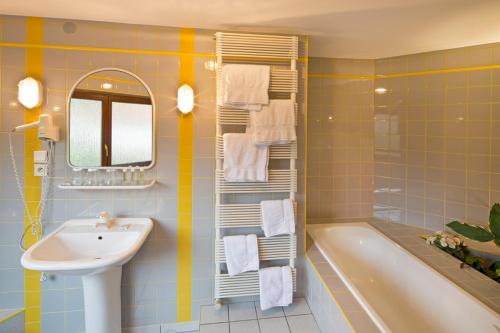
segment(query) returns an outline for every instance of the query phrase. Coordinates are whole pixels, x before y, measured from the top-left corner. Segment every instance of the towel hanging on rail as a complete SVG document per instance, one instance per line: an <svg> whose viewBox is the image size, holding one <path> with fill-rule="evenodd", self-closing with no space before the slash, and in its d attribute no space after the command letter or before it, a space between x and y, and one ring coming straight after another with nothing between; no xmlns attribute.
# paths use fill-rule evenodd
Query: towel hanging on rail
<svg viewBox="0 0 500 333"><path fill-rule="evenodd" d="M248 271L254 271L259 269L259 261L257 237L255 234L246 235L228 236L223 238L226 263L229 275L233 276L240 273Z"/></svg>
<svg viewBox="0 0 500 333"><path fill-rule="evenodd" d="M263 311L276 306L287 306L291 304L293 300L293 280L291 266L284 266L282 267L270 267L259 270L260 303L261 309Z"/></svg>
<svg viewBox="0 0 500 333"><path fill-rule="evenodd" d="M269 103L268 91L270 82L270 66L259 65L233 64L223 65L221 72L218 101L218 105L251 110L261 110L262 106Z"/></svg>
<svg viewBox="0 0 500 333"><path fill-rule="evenodd" d="M282 200L269 200L261 201L260 205L261 209L262 224L262 228L266 237L269 237L282 234L291 234L295 233L294 205L292 199L286 199Z"/></svg>
<svg viewBox="0 0 500 333"><path fill-rule="evenodd" d="M268 161L269 149L265 146L257 146L253 144L253 140L251 135L244 133L227 133L223 135L224 156L223 167L225 180L229 182L266 182L268 179Z"/></svg>
<svg viewBox="0 0 500 333"><path fill-rule="evenodd" d="M261 111L249 111L249 120L246 132L252 134L255 145L285 144L296 140L295 119L295 112L293 102L290 100L270 100L268 105L263 106Z"/></svg>

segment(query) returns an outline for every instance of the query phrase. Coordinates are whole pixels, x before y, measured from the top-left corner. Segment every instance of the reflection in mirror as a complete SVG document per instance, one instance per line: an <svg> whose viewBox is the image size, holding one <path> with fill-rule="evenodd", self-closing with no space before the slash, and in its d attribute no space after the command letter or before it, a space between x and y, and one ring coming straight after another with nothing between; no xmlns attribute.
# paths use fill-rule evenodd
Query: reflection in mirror
<svg viewBox="0 0 500 333"><path fill-rule="evenodd" d="M154 123L152 98L143 83L131 74L117 70L104 70L89 74L81 80L73 90L70 98L69 105L68 129L69 133L69 165L82 168L143 166L147 167L153 164L154 145L153 141Z"/></svg>

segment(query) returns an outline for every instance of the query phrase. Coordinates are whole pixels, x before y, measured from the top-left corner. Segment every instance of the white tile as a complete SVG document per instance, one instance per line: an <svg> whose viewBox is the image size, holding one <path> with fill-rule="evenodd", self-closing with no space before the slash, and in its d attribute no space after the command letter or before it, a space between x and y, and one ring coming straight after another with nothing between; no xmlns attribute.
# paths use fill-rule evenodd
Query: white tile
<svg viewBox="0 0 500 333"><path fill-rule="evenodd" d="M199 329L199 333L229 333L229 324L227 323L219 323L215 324L208 324L200 325Z"/></svg>
<svg viewBox="0 0 500 333"><path fill-rule="evenodd" d="M261 333L290 333L290 328L289 330L288 324L285 317L281 317L277 318L274 318L260 319L259 322Z"/></svg>
<svg viewBox="0 0 500 333"><path fill-rule="evenodd" d="M255 302L255 306L257 314L257 318L268 318L283 317L284 315L283 308L281 307L277 307L262 311L260 307L260 302Z"/></svg>
<svg viewBox="0 0 500 333"><path fill-rule="evenodd" d="M240 321L230 322L230 332L235 333L260 333L258 321L256 320L247 320L245 321Z"/></svg>
<svg viewBox="0 0 500 333"><path fill-rule="evenodd" d="M310 309L305 299L306 298L296 298L298 299L294 299L293 303L289 306L283 308L286 316L302 315L311 313Z"/></svg>
<svg viewBox="0 0 500 333"><path fill-rule="evenodd" d="M215 323L228 322L228 309L227 305L222 305L222 307L218 310L215 309L215 306L211 305L206 305L208 306L203 306L201 307L200 318L200 324L206 324Z"/></svg>
<svg viewBox="0 0 500 333"><path fill-rule="evenodd" d="M229 308L229 321L235 321L248 320L257 319L256 311L254 302L242 302L240 303L232 303L228 304Z"/></svg>
<svg viewBox="0 0 500 333"><path fill-rule="evenodd" d="M321 333L312 315L308 314L309 315L301 315L286 317L291 333Z"/></svg>

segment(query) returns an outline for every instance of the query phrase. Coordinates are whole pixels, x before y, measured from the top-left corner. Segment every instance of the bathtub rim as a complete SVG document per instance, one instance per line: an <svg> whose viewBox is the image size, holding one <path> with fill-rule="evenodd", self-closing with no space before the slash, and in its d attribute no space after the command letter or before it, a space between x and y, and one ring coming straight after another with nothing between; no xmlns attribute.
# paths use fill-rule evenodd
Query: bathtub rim
<svg viewBox="0 0 500 333"><path fill-rule="evenodd" d="M470 293L459 285L454 281L450 279L420 258L412 253L401 244L388 236L382 231L377 228L372 222L364 221L358 221L354 222L335 222L323 223L307 224L306 234L311 238L312 242L325 260L337 274L349 291L380 331L386 333L392 333L391 329L385 324L383 320L359 291L351 282L343 270L327 255L327 251L320 246L317 241L317 235L313 235L320 230L330 228L352 227L354 226L361 227L372 230L382 237L391 244L402 250L406 254L414 258L421 264L430 269L431 273L439 279L444 279L458 288L459 292L472 301L476 303L483 309L495 316L500 317L500 314L491 308L477 297ZM312 263L306 251L306 258Z"/></svg>

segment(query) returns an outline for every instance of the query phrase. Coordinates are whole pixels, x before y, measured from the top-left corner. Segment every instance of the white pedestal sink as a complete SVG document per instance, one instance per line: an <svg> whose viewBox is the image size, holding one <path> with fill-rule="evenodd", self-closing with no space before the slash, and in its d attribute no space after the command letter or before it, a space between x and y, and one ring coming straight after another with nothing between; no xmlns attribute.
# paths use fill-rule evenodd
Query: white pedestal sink
<svg viewBox="0 0 500 333"><path fill-rule="evenodd" d="M21 259L22 266L28 269L57 274L76 275L82 276L84 295L86 333L121 333L121 294L120 290L122 265L129 261L138 251L151 231L153 224L152 220L145 218L115 218L110 228L100 224L100 219L69 220L56 230L27 250L23 255Z"/></svg>

